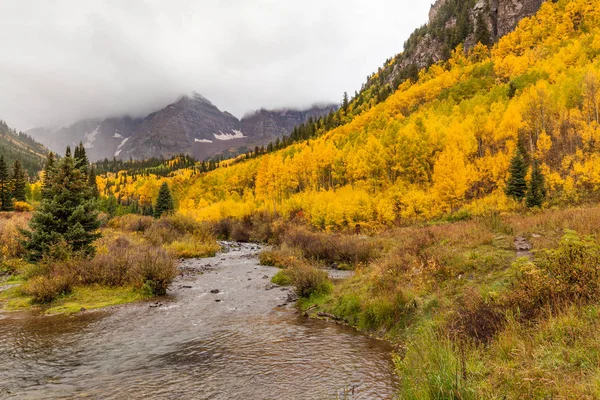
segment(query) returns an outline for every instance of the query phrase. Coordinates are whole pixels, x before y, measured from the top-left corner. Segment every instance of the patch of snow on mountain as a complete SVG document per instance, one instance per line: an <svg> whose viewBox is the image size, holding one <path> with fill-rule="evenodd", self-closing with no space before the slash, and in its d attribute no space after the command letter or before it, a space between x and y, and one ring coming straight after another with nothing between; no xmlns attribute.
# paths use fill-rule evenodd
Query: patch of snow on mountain
<svg viewBox="0 0 600 400"><path fill-rule="evenodd" d="M221 140L229 140L243 138L245 137L241 131L239 130L232 130L233 134L229 133L224 133L221 131L219 131L219 134L213 134L216 139Z"/></svg>
<svg viewBox="0 0 600 400"><path fill-rule="evenodd" d="M122 135L117 132L119 131L115 130L115 132L113 136L113 138L122 138Z"/></svg>
<svg viewBox="0 0 600 400"><path fill-rule="evenodd" d="M84 147L85 148L93 148L93 144L99 131L100 125L97 125L93 132L85 133L86 144L85 142Z"/></svg>
<svg viewBox="0 0 600 400"><path fill-rule="evenodd" d="M204 143L213 143L213 141L212 140L204 139L197 139L196 137L195 142Z"/></svg>
<svg viewBox="0 0 600 400"><path fill-rule="evenodd" d="M130 138L124 138L120 144L118 145L117 150L114 155L115 157L119 156L120 153L123 146L129 139Z"/></svg>

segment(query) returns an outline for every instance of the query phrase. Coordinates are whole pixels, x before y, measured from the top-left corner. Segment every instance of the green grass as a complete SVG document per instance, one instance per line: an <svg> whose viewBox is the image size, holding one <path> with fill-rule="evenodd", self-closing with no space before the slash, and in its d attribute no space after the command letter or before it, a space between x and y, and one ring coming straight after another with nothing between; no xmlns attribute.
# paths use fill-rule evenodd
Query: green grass
<svg viewBox="0 0 600 400"><path fill-rule="evenodd" d="M74 288L70 294L61 296L49 304L43 306L33 303L30 297L23 294L17 286L0 293L0 305L4 310L9 311L39 310L46 314L70 314L78 312L84 309L89 310L146 300L151 297L131 287L120 287L112 288L95 285L93 286L78 286Z"/></svg>
<svg viewBox="0 0 600 400"><path fill-rule="evenodd" d="M284 270L280 270L272 277L271 282L277 285L284 286L288 286L292 284L291 278L289 277L288 273Z"/></svg>

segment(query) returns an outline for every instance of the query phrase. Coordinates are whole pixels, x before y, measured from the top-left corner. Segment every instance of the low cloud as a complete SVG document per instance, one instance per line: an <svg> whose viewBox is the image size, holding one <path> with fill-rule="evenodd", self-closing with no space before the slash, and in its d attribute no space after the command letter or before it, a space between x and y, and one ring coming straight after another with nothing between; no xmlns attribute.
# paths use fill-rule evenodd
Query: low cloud
<svg viewBox="0 0 600 400"><path fill-rule="evenodd" d="M278 0L127 1L33 0L2 0L0 10L0 118L21 130L37 126L60 126L82 119L121 115L144 115L164 106L181 95L196 91L207 97L220 108L239 116L258 108L302 107L319 102L339 102L342 92L358 90L368 74L373 72L389 57L401 51L403 43L414 29L426 22L429 3L403 0L343 0L290 2Z"/></svg>

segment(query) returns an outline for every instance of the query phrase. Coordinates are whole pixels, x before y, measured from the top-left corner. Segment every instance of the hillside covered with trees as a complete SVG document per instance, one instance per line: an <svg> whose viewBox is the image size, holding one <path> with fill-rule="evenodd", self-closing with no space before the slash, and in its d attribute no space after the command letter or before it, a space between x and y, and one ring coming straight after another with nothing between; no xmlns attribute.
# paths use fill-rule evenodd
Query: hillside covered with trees
<svg viewBox="0 0 600 400"><path fill-rule="evenodd" d="M544 205L557 205L597 199L600 182L597 171L599 119L600 35L597 11L589 1L546 2L537 15L522 21L517 29L490 49L483 45L475 46L466 56L460 45L450 59L420 72L418 82L405 81L387 100L329 132L324 126L314 137L269 154L236 163L224 162L214 171L200 174L190 169L182 169L160 179L153 175L130 177L117 172L98 179L102 195L115 195L123 203L133 200L150 204L163 180L171 182L179 212L200 220L239 217L260 210L274 211L286 217L301 216L316 227L330 229L352 227L356 224L383 226L401 222L435 218L459 211L470 214L480 214L490 209L505 211L521 207L520 198L505 195L511 161L520 152L525 162L525 180L529 183L533 165L537 164L544 181Z"/></svg>
<svg viewBox="0 0 600 400"><path fill-rule="evenodd" d="M22 132L18 132L8 126L6 122L0 120L0 155L4 157L7 164L12 165L18 160L23 168L28 174L30 178L37 179L37 174L42 168L45 157L48 151L43 145L37 142L28 135Z"/></svg>

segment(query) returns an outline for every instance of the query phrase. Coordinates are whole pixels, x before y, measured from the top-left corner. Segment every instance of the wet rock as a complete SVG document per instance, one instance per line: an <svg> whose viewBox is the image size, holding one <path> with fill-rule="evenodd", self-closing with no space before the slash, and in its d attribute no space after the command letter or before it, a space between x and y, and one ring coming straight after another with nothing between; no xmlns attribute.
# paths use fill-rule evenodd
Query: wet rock
<svg viewBox="0 0 600 400"><path fill-rule="evenodd" d="M162 303L154 303L149 305L151 306L149 307L154 308L161 307L162 305Z"/></svg>
<svg viewBox="0 0 600 400"><path fill-rule="evenodd" d="M215 299L215 302L220 302L223 300L219 299Z"/></svg>
<svg viewBox="0 0 600 400"><path fill-rule="evenodd" d="M298 300L298 295L294 292L289 292L287 296L287 301L290 302L294 302Z"/></svg>
<svg viewBox="0 0 600 400"><path fill-rule="evenodd" d="M267 275L265 275L261 278L264 279L269 279L269 276Z"/></svg>
<svg viewBox="0 0 600 400"><path fill-rule="evenodd" d="M188 285L187 285L183 285L179 288L186 289L190 289L193 287Z"/></svg>
<svg viewBox="0 0 600 400"><path fill-rule="evenodd" d="M220 292L220 290L218 289L213 289L210 291L210 293L215 294L221 293Z"/></svg>

